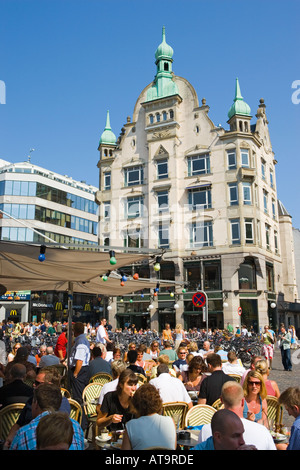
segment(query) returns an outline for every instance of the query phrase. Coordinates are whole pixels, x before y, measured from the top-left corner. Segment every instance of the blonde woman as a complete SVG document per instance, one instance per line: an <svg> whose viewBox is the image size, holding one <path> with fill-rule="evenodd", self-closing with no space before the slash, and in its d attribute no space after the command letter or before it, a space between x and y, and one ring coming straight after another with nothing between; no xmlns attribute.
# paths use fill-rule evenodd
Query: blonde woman
<svg viewBox="0 0 300 470"><path fill-rule="evenodd" d="M266 399L267 395L267 392L264 380L261 374L258 371L254 370L248 373L246 377L243 385L245 400L244 404L243 417L246 419L257 422L264 425L268 428L267 409L267 403Z"/></svg>
<svg viewBox="0 0 300 470"><path fill-rule="evenodd" d="M7 359L8 363L9 362L13 361L16 355L17 351L21 346L21 344L19 343L15 343L15 344L12 349L12 351L8 354Z"/></svg>
<svg viewBox="0 0 300 470"><path fill-rule="evenodd" d="M185 339L185 333L183 329L181 324L177 324L175 328L175 350L176 352L183 340L184 341Z"/></svg>
<svg viewBox="0 0 300 470"><path fill-rule="evenodd" d="M279 388L277 382L273 380L269 380L268 377L270 372L267 361L263 359L258 361L257 361L255 365L255 370L259 372L262 376L265 382L266 389L267 391L267 395L272 396L276 396L274 397L279 398L280 394Z"/></svg>

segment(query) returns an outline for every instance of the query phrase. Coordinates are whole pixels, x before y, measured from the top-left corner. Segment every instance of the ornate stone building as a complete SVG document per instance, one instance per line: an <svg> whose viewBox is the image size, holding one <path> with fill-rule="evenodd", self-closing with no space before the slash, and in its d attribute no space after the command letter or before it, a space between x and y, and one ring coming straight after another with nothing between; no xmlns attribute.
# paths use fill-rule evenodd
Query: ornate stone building
<svg viewBox="0 0 300 470"><path fill-rule="evenodd" d="M269 322L275 328L278 321L278 295L284 300L294 302L297 297L294 262L289 245L293 240L291 219L284 214L277 199L276 162L270 139L265 102L260 98L255 117L242 96L238 79L236 79L234 100L229 110L226 129L215 125L209 117L209 107L204 98L199 102L194 87L185 79L173 73L173 49L167 44L164 27L162 41L155 52L156 76L143 90L136 101L132 118L128 117L118 139L112 131L108 113L106 126L99 143L99 190L95 198L100 206L99 244L103 245L146 248L165 248L159 274L160 278L183 281L187 284L176 292L155 292L123 298L121 288L112 302L113 309L109 312L111 323L122 327L126 321L144 327L159 329L168 321L173 326L180 322L186 327L204 327L202 309L193 305L192 296L199 289L205 291L208 297L208 327L226 327L228 322L236 326L241 322L258 330ZM144 277L157 275L151 266L143 266L133 268L139 269Z"/></svg>

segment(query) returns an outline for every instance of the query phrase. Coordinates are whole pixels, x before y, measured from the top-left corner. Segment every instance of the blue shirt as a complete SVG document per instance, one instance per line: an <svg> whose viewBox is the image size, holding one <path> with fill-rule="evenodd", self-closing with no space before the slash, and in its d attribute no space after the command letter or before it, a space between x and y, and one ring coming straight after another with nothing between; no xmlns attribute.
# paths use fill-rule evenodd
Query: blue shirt
<svg viewBox="0 0 300 470"><path fill-rule="evenodd" d="M39 415L28 424L20 428L15 435L11 445L10 450L36 450L36 429L41 418L49 413L49 411L45 411ZM72 443L69 450L84 450L84 436L83 431L81 427L77 421L71 419L73 426L74 433Z"/></svg>
<svg viewBox="0 0 300 470"><path fill-rule="evenodd" d="M287 446L287 450L300 450L300 416L298 416L295 420L291 428L291 434L288 447Z"/></svg>
<svg viewBox="0 0 300 470"><path fill-rule="evenodd" d="M90 346L89 342L84 334L82 334L75 338L75 339L70 358L71 367L75 367L76 365L77 360L81 360L82 362L82 366L84 367L89 365L90 357Z"/></svg>
<svg viewBox="0 0 300 470"><path fill-rule="evenodd" d="M215 450L213 441L213 437L209 437L208 439L198 444L194 447L189 450Z"/></svg>

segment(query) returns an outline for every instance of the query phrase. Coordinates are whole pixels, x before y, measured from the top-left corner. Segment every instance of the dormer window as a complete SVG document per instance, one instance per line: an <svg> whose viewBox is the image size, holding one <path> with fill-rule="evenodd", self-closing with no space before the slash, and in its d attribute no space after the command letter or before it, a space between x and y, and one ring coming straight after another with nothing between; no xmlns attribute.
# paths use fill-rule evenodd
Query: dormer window
<svg viewBox="0 0 300 470"><path fill-rule="evenodd" d="M169 63L168 62L164 62L164 71L169 71Z"/></svg>

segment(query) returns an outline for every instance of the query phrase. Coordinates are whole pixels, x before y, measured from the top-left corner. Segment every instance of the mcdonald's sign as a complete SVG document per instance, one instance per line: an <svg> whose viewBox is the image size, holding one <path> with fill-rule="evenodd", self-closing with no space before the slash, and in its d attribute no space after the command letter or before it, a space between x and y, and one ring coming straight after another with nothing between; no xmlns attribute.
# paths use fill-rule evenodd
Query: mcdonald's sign
<svg viewBox="0 0 300 470"><path fill-rule="evenodd" d="M62 303L60 302L56 302L55 306L55 310L62 311L63 310L62 305Z"/></svg>
<svg viewBox="0 0 300 470"><path fill-rule="evenodd" d="M91 306L88 302L86 305L85 303L84 310L85 311L91 311Z"/></svg>
<svg viewBox="0 0 300 470"><path fill-rule="evenodd" d="M16 310L11 310L10 312L10 316L17 316L18 315Z"/></svg>

